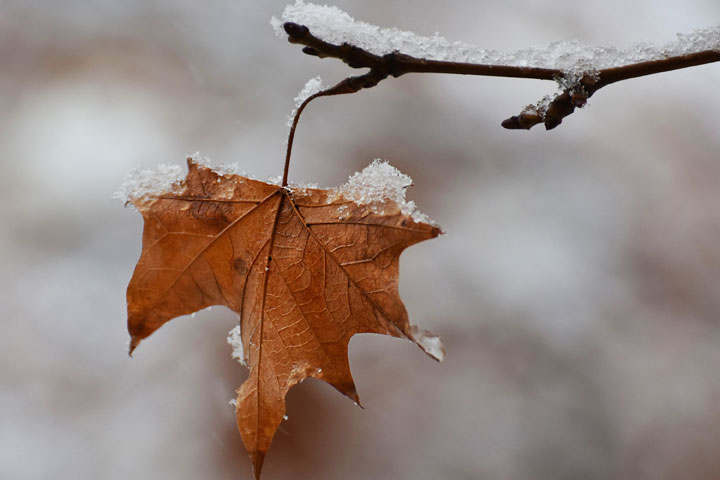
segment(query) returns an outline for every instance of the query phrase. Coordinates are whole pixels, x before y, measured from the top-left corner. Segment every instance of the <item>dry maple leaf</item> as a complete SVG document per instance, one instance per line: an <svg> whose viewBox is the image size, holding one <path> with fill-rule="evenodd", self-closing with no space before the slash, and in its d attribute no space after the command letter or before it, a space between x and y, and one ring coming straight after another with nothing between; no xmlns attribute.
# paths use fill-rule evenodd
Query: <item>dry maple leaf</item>
<svg viewBox="0 0 720 480"><path fill-rule="evenodd" d="M240 315L244 360L250 369L249 377L239 389L236 406L237 424L257 478L273 436L285 413L285 395L292 386L311 376L325 381L355 401L359 401L349 367L347 350L350 337L357 333L378 333L411 339L439 361L444 353L439 338L411 325L398 293L398 260L403 248L438 235L441 229L412 214L415 205L362 189L362 185L329 190L283 187L235 175L222 175L188 158L188 177L167 192L131 196L129 200L144 216L143 249L127 291L129 329L132 349L170 319L216 305L225 305ZM375 162L376 168L388 167L401 176L392 166Z"/></svg>

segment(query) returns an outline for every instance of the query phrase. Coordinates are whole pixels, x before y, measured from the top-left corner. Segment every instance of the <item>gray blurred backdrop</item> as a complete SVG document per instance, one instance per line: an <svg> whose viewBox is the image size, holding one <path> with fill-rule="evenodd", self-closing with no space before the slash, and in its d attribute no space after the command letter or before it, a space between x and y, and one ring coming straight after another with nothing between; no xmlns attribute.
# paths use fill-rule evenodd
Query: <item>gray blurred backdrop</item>
<svg viewBox="0 0 720 480"><path fill-rule="evenodd" d="M606 88L556 130L505 131L499 121L556 89L553 84L529 80L411 75L351 96L319 100L308 108L298 131L290 179L335 186L376 157L385 158L415 180L409 194L448 234L410 249L402 257L401 292L412 321L443 336L449 353L444 364L435 363L408 342L377 336L357 336L349 351L364 411L323 383L311 379L289 392L288 413L265 462L265 479L482 479L495 480L720 479L720 375L720 65L710 65L625 82ZM286 1L0 0L0 322L0 479L247 479L252 473L228 402L248 372L231 359L225 333L237 322L234 314L222 308L175 320L144 342L133 360L126 356L125 289L140 251L142 222L138 213L110 199L128 170L183 160L197 150L216 163L234 162L259 177L281 174L291 100L309 78L319 75L329 84L350 73L339 61L313 59L273 34L268 19L281 13ZM718 0L609 2L469 0L423 1L338 0L337 5L362 20L505 50L575 38L591 44L672 41L674 34L718 23L720 11Z"/></svg>

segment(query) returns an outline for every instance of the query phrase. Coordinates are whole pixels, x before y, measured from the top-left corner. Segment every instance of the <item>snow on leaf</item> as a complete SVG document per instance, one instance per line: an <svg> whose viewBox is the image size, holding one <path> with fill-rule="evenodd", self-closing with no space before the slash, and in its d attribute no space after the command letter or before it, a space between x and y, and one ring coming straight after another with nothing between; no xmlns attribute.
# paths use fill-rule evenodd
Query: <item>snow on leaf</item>
<svg viewBox="0 0 720 480"><path fill-rule="evenodd" d="M387 204L399 207L400 212L404 215L409 215L414 221L435 224L432 220L418 210L414 202L406 200L406 192L408 187L412 185L412 180L408 175L404 174L384 160L375 159L368 167L352 175L345 184L337 189L337 193L345 198L353 201L359 206L368 206L373 213L384 213L384 209ZM338 211L338 215L343 215L343 211Z"/></svg>
<svg viewBox="0 0 720 480"><path fill-rule="evenodd" d="M183 173L181 168L177 165L170 165L162 164L153 169L134 170L126 176L120 188L120 190L114 193L113 198L119 200L125 204L129 203L133 204L146 197L159 195L165 193L171 192L180 185Z"/></svg>
<svg viewBox="0 0 720 480"><path fill-rule="evenodd" d="M439 338L410 324L398 292L399 256L406 247L441 234L439 227L416 219L414 203L405 201L405 190L411 180L384 162L376 162L339 189L320 189L284 187L236 175L222 175L188 157L188 174L182 182L172 184L172 189L128 197L144 217L143 250L127 290L128 322L132 349L171 319L215 305L225 305L240 315L240 326L230 331L228 340L233 346L233 356L245 359L251 374L237 392L236 406L237 425L250 456L257 479L272 439L285 413L285 395L291 387L309 377L322 379L356 402L360 402L350 371L347 351L350 338L357 333L378 333L409 339L438 361L445 355Z"/></svg>
<svg viewBox="0 0 720 480"><path fill-rule="evenodd" d="M245 366L247 366L244 355L244 351L242 343L241 327L238 325L231 329L228 333L227 342L233 349L231 356L240 363Z"/></svg>

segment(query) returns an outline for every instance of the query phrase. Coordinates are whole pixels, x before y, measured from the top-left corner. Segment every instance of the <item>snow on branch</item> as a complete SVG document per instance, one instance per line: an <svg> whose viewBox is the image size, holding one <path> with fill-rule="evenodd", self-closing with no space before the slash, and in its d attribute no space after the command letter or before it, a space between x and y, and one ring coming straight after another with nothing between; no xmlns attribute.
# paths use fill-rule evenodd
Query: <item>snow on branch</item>
<svg viewBox="0 0 720 480"><path fill-rule="evenodd" d="M529 48L510 53L482 49L477 46L457 41L453 42L437 34L428 37L395 28L383 28L353 19L350 15L334 6L322 6L298 0L295 4L286 7L280 19L274 18L271 22L277 35L284 36L283 23L291 22L308 27L316 37L328 43L339 45L345 43L358 47L372 54L380 56L397 51L414 57L447 62L476 63L512 66L532 66L569 71L575 70L579 67L586 70L607 68L683 55L705 50L720 50L720 25L696 31L686 35L680 34L675 41L660 46L647 43L641 43L622 48L611 46L588 46L576 40L554 42L546 46Z"/></svg>
<svg viewBox="0 0 720 480"><path fill-rule="evenodd" d="M407 73L443 73L530 78L557 81L562 92L523 110L520 115L511 117L501 124L506 128L528 128L543 122L547 129L554 128L577 107L584 106L588 98L602 87L621 80L714 62L720 61L720 24L686 34L678 34L675 41L658 46L646 43L620 48L610 46L592 47L576 41L555 42L545 47L535 47L509 53L486 50L462 42L452 42L438 35L427 37L394 28L382 28L356 20L336 7L316 5L297 0L295 4L287 6L280 19L274 18L270 21L278 35L287 34L290 42L305 45L302 52L322 58L337 58L354 68L370 68L369 73L348 78L317 96L353 93L361 89L372 87L389 76L398 77Z"/></svg>

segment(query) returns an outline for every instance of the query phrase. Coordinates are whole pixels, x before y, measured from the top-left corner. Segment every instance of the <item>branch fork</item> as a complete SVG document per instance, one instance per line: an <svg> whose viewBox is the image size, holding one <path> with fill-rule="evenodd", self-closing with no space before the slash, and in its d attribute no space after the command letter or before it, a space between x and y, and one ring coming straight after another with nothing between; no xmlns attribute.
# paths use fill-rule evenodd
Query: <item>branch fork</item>
<svg viewBox="0 0 720 480"><path fill-rule="evenodd" d="M307 26L287 21L283 27L288 36L289 42L304 45L303 53L321 58L338 58L352 68L369 68L369 72L363 75L349 77L326 91L312 97L353 93L365 88L371 88L389 76L398 77L408 73L442 73L554 80L566 87L545 106L527 107L518 115L511 117L500 123L505 129L528 129L542 122L547 130L553 129L562 123L563 119L585 105L588 99L601 88L622 80L720 61L720 51L710 50L582 73L577 81L573 81L568 73L559 69L466 63L431 60L409 56L397 51L380 56L348 43L337 45L329 43L313 35Z"/></svg>

